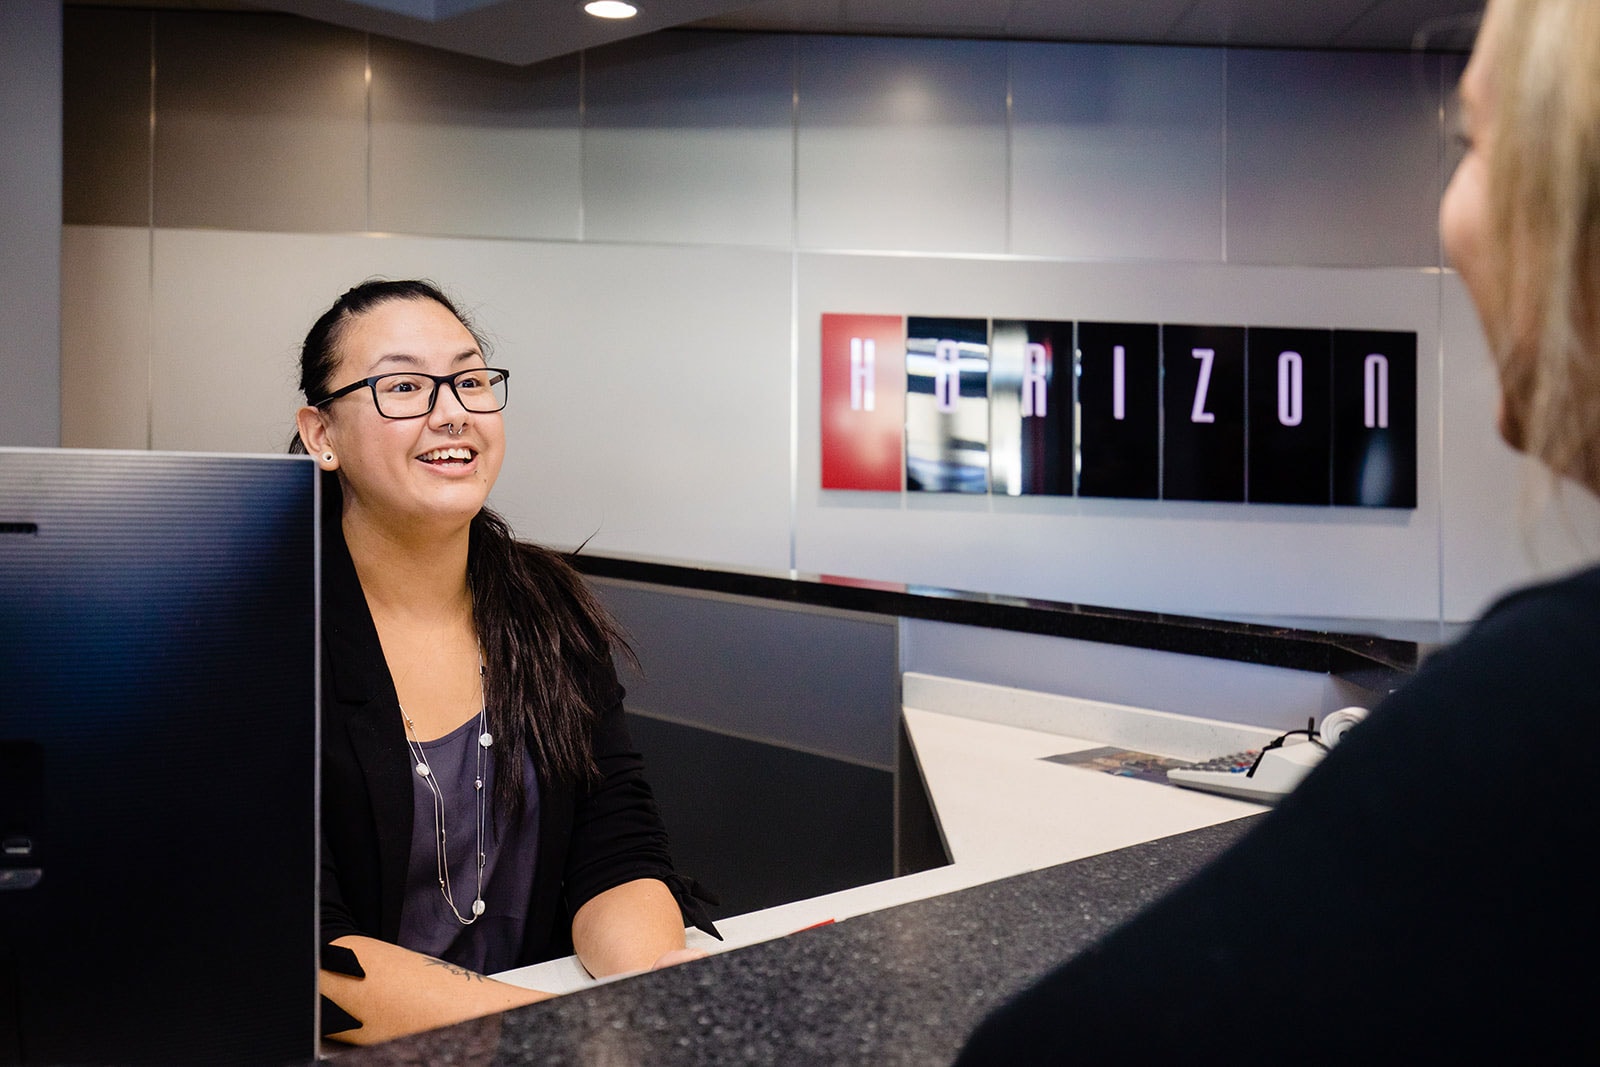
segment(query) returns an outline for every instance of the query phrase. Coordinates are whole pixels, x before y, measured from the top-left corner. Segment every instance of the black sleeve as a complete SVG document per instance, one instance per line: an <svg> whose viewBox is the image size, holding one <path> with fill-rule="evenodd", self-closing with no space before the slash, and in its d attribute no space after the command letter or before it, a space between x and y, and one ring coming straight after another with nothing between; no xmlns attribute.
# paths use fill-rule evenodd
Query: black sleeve
<svg viewBox="0 0 1600 1067"><path fill-rule="evenodd" d="M593 735L598 778L577 796L572 838L565 871L566 910L570 919L587 901L609 889L641 877L662 880L674 894L687 924L719 937L705 908L707 898L693 880L677 874L671 861L667 835L645 776L643 759L634 747L626 726L623 707L624 690L609 662L599 676L596 691L602 695Z"/></svg>
<svg viewBox="0 0 1600 1067"><path fill-rule="evenodd" d="M1349 734L1297 790L1236 846L1183 886L989 1016L963 1051L962 1064L1053 1062L1127 1056L1312 1062L1409 1053L1435 1060L1505 1050L1595 1054L1597 1041L1581 1024L1595 993L1594 879L1584 855L1595 840L1597 807L1589 778L1600 712L1600 583L1588 581L1532 591L1505 603L1454 648L1435 655L1410 683Z"/></svg>
<svg viewBox="0 0 1600 1067"><path fill-rule="evenodd" d="M320 897L320 914L319 927L321 944L327 945L340 937L353 934L362 934L344 900L340 883L337 864L325 836L321 844Z"/></svg>

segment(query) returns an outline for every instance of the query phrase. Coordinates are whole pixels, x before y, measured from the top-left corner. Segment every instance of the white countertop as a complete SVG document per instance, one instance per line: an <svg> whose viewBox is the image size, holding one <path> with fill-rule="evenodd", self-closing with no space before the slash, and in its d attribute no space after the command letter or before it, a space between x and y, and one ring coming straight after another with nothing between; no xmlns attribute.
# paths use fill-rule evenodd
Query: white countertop
<svg viewBox="0 0 1600 1067"><path fill-rule="evenodd" d="M835 921L1264 811L1253 803L1046 761L1046 757L1108 745L1195 760L1258 746L1274 736L1267 731L1179 715L908 673L904 680L904 721L952 862L946 866L717 921L723 943L691 928L688 945L717 952L783 936L819 923ZM496 975L513 984L562 993L598 984L572 956Z"/></svg>

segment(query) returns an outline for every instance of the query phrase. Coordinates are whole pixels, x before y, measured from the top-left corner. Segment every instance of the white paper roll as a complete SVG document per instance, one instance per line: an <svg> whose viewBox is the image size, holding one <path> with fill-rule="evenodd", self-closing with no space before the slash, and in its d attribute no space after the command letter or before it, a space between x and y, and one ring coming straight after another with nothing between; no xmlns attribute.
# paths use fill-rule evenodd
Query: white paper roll
<svg viewBox="0 0 1600 1067"><path fill-rule="evenodd" d="M1348 731L1365 718L1368 709L1357 706L1350 706L1330 713L1324 717L1319 729L1320 739L1324 745L1331 747L1339 741Z"/></svg>

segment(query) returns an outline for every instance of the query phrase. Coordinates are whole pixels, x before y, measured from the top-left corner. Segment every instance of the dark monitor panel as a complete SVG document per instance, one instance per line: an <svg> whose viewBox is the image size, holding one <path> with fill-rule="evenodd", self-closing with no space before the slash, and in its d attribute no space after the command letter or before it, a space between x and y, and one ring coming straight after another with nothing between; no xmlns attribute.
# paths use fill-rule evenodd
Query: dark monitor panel
<svg viewBox="0 0 1600 1067"><path fill-rule="evenodd" d="M316 1055L317 703L317 478L309 458L0 449L0 1064L131 1062L305 1062Z"/></svg>

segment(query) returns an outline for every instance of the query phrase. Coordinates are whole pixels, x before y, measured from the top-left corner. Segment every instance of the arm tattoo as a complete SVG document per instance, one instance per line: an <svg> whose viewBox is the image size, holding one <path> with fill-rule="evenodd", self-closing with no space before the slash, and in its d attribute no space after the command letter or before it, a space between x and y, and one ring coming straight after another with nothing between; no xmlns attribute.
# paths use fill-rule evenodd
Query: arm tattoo
<svg viewBox="0 0 1600 1067"><path fill-rule="evenodd" d="M434 958L429 957L427 962L429 966L444 968L450 974L464 978L470 981L484 982L485 976L458 965Z"/></svg>

